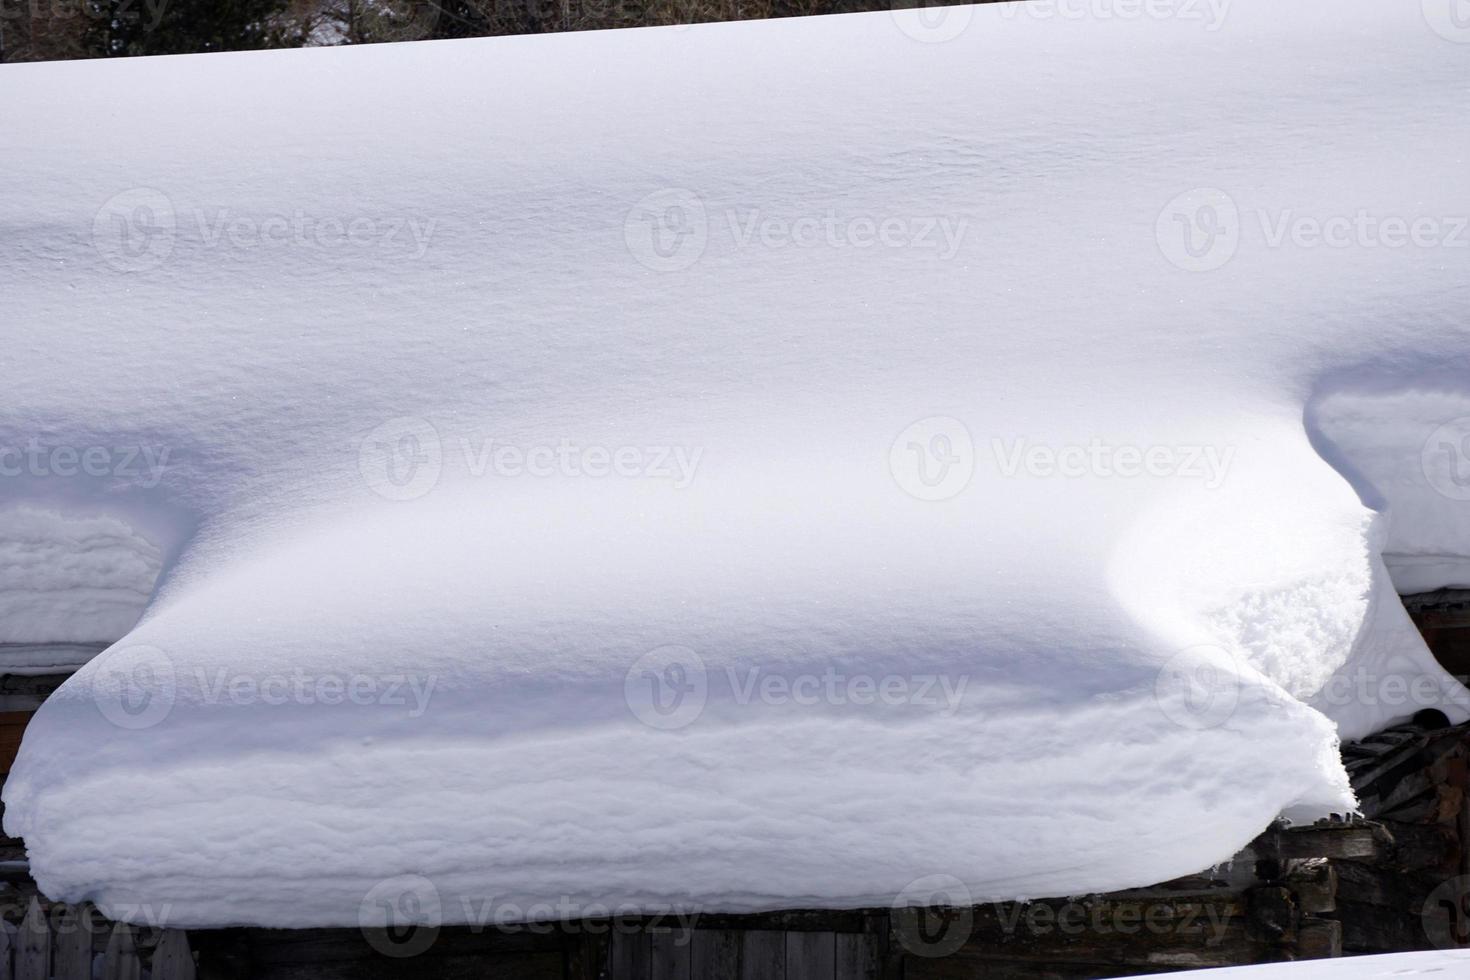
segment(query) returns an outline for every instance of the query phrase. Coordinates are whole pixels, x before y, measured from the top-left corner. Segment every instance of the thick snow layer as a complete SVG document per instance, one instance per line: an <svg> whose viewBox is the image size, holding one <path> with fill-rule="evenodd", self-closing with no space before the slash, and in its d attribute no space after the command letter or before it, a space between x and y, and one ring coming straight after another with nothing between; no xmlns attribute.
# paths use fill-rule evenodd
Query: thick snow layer
<svg viewBox="0 0 1470 980"><path fill-rule="evenodd" d="M126 524L110 516L69 517L57 512L19 507L0 511L0 647L38 642L52 644L111 642L125 635L138 620L154 588L162 562L160 548Z"/></svg>
<svg viewBox="0 0 1470 980"><path fill-rule="evenodd" d="M1465 441L1430 439L1470 395L1469 127L1470 47L1414 4L1236 1L1227 5L1001 5L646 31L4 68L0 229L7 371L0 445L45 450L7 485L9 506L119 520L158 549L164 572L141 622L42 707L5 789L6 831L25 836L37 880L53 898L95 900L110 914L191 924L352 925L404 882L436 919L462 923L485 909L836 906L927 901L936 874L977 902L1138 886L1223 862L1281 812L1301 820L1354 807L1336 744L1434 705L1463 720L1463 691L1434 664L1396 601L1384 556L1449 570L1470 553L1470 510L1435 482Z"/></svg>
<svg viewBox="0 0 1470 980"><path fill-rule="evenodd" d="M1383 554L1398 590L1407 594L1447 587L1470 587L1470 552L1462 529L1470 510L1470 387L1463 378L1429 376L1419 386L1405 388L1400 379L1379 379L1376 386L1362 385L1331 392L1312 407L1310 415L1323 439L1325 453L1372 491L1368 502L1391 515Z"/></svg>
<svg viewBox="0 0 1470 980"><path fill-rule="evenodd" d="M1149 975L1200 980L1396 980L1421 976L1445 980L1470 973L1470 950L1459 949L1313 960Z"/></svg>

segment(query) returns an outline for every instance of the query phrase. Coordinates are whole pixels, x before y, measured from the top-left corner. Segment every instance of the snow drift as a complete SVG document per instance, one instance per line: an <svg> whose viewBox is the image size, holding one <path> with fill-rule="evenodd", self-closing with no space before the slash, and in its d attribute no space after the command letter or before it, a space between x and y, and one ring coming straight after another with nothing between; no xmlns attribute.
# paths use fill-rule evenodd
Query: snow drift
<svg viewBox="0 0 1470 980"><path fill-rule="evenodd" d="M42 707L5 789L7 832L25 836L37 880L50 896L177 924L339 925L373 920L385 891L412 890L426 917L465 922L473 909L839 906L926 901L935 875L974 902L1141 886L1223 861L1279 814L1305 819L1354 807L1335 746L1429 706L1464 719L1463 690L1432 662L1395 597L1387 559L1418 588L1469 582L1470 506L1455 496L1470 419L1465 93L1470 53L1408 3L1225 4L1099 9L999 5L679 29L4 68L3 326L8 365L0 446L41 445L39 470L8 480L5 506L144 526L164 571L142 620Z"/></svg>

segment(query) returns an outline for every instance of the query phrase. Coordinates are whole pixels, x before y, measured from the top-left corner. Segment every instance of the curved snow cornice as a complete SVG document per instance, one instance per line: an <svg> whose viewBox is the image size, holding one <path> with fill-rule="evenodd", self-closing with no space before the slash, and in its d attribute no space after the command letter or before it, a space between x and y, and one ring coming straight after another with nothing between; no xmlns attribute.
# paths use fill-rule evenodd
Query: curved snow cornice
<svg viewBox="0 0 1470 980"><path fill-rule="evenodd" d="M1461 119L1470 50L1430 29L1417 4L1236 2L1222 19L1047 17L1008 4L956 9L967 29L928 44L910 12L665 30L5 69L4 328L7 358L0 445L167 447L158 471L34 475L11 483L6 505L121 514L164 555L165 575L142 622L42 707L5 789L7 831L25 836L38 881L50 896L185 924L350 925L406 875L429 881L449 922L486 902L735 909L930 900L909 885L940 875L975 900L1102 891L1165 879L1225 860L1280 812L1306 818L1354 806L1335 745L1419 708L1384 693L1414 683L1437 705L1459 690L1430 660L1393 596L1382 553L1470 555L1463 504L1429 497L1470 409L1411 397L1426 367L1465 394L1470 132ZM1367 440L1331 396L1360 388L1365 371L1394 385Z"/></svg>

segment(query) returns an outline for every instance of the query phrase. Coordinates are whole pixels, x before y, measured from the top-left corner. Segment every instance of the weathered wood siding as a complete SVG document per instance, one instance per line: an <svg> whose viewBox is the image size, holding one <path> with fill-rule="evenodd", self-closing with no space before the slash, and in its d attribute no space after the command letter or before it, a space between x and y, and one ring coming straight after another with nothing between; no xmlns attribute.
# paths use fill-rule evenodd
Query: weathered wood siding
<svg viewBox="0 0 1470 980"><path fill-rule="evenodd" d="M32 895L18 924L0 919L0 980L140 980L145 975L154 980L196 980L199 971L186 934L177 930L146 930L106 920L92 908L52 904Z"/></svg>

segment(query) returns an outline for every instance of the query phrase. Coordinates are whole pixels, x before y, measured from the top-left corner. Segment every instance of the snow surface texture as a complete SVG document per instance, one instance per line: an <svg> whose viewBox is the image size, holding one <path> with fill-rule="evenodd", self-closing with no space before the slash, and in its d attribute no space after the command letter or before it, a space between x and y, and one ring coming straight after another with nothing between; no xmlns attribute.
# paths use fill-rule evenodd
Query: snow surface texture
<svg viewBox="0 0 1470 980"><path fill-rule="evenodd" d="M161 555L157 546L124 522L105 516L72 519L56 512L14 507L0 511L0 646L38 642L62 644L115 640L125 635L137 621L147 603L160 570Z"/></svg>
<svg viewBox="0 0 1470 980"><path fill-rule="evenodd" d="M0 445L41 449L7 485L6 505L123 524L157 548L164 572L141 622L41 708L4 790L6 831L24 836L42 889L132 919L298 926L356 924L405 903L449 923L552 905L574 916L624 904L725 910L931 902L1052 896L1141 885L1222 863L1281 812L1302 820L1354 807L1336 745L1432 705L1468 717L1393 596L1384 551L1422 587L1465 580L1470 504L1458 495L1470 427L1469 128L1470 46L1413 2L1132 5L1133 16L1015 5L558 36L0 69L3 326L8 362Z"/></svg>
<svg viewBox="0 0 1470 980"><path fill-rule="evenodd" d="M1314 960L1149 975L1204 980L1397 980L1401 978L1432 977L1436 980L1451 980L1470 971L1470 950L1439 950L1432 951Z"/></svg>

